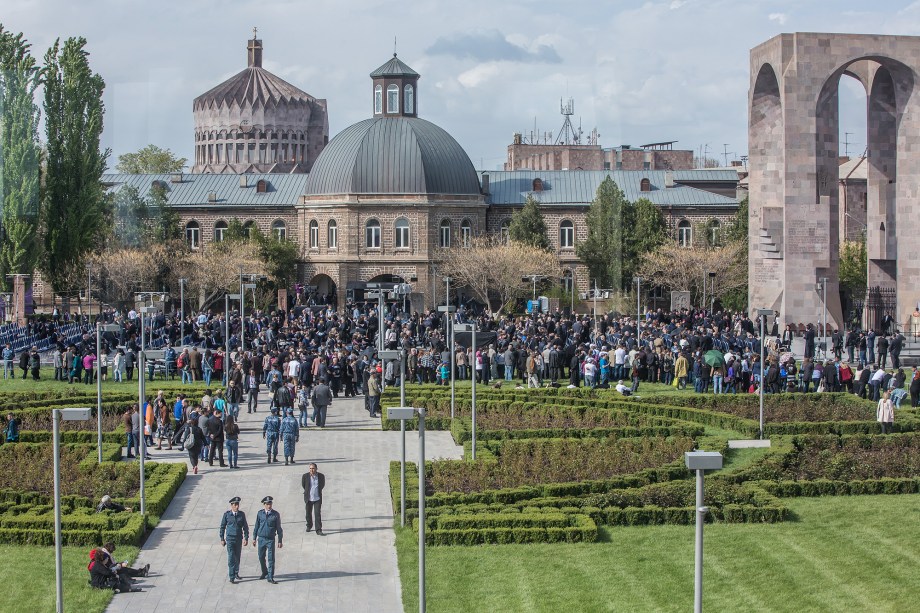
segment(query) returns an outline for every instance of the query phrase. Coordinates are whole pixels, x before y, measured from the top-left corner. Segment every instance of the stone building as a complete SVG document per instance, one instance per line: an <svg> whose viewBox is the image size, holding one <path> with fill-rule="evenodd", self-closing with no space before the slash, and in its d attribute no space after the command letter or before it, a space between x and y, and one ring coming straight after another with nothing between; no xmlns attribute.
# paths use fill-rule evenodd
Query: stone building
<svg viewBox="0 0 920 613"><path fill-rule="evenodd" d="M262 41L254 38L247 44L248 64L246 69L194 99L195 141L193 173L307 173L328 141L329 132L326 100L315 98L262 68Z"/></svg>
<svg viewBox="0 0 920 613"><path fill-rule="evenodd" d="M647 144L637 148L626 145L605 149L597 144L553 144L526 143L520 133L515 133L512 144L508 146L507 159L504 165L504 170L521 170L525 169L540 170L688 170L693 168L693 151L674 149L673 145L675 141Z"/></svg>
<svg viewBox="0 0 920 613"><path fill-rule="evenodd" d="M319 294L335 294L342 305L350 298L362 300L368 283L410 283L412 308L419 309L443 302L443 286L436 269L440 249L466 243L473 235L506 233L512 215L531 196L540 202L552 246L567 272L560 284L585 292L591 287L588 272L575 256L575 244L587 237L586 213L601 182L609 175L629 199L647 198L660 207L675 240L692 245L701 222L713 223L706 231L718 233L736 212L738 175L735 170L529 170L477 172L465 151L449 133L418 115L419 75L395 56L370 74L369 118L346 128L328 143L308 174L263 174L107 175L106 183L112 191L131 184L144 194L154 187L165 188L169 201L179 213L191 248L219 240L232 219L299 242L301 259L297 278Z"/></svg>

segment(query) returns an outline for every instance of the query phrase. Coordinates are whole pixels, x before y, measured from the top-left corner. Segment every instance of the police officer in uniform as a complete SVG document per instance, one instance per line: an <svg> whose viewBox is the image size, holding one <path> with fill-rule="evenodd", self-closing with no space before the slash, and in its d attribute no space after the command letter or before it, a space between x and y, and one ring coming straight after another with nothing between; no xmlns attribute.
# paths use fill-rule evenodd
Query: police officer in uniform
<svg viewBox="0 0 920 613"><path fill-rule="evenodd" d="M266 439L266 445L267 459L268 463L277 462L278 444L281 423L281 419L278 414L279 410L278 406L272 406L270 415L266 417L263 426L263 438Z"/></svg>
<svg viewBox="0 0 920 613"><path fill-rule="evenodd" d="M285 408L286 416L281 420L280 431L280 436L283 442L283 449L285 457L285 465L294 464L294 456L296 444L299 440L299 425L297 420L293 415L293 408Z"/></svg>
<svg viewBox="0 0 920 613"><path fill-rule="evenodd" d="M240 497L233 497L229 502L231 510L225 511L220 524L220 534L221 544L226 546L227 551L230 584L240 580L239 572L241 552L243 547L248 545L249 535L249 528L245 513L239 510Z"/></svg>
<svg viewBox="0 0 920 613"><path fill-rule="evenodd" d="M258 512L256 521L253 530L253 546L258 545L258 555L262 572L260 579L267 579L272 585L277 583L274 579L275 540L277 535L278 549L282 548L283 533L280 514L272 508L273 500L272 496L267 496L261 500L264 508Z"/></svg>

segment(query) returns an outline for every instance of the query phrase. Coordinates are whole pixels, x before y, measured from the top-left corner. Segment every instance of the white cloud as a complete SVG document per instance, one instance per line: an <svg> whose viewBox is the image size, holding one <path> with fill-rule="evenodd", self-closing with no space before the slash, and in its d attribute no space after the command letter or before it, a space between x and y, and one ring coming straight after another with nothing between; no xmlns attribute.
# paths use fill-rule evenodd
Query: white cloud
<svg viewBox="0 0 920 613"><path fill-rule="evenodd" d="M680 8L687 4L689 0L672 0L670 3L669 7L671 10L675 10Z"/></svg>
<svg viewBox="0 0 920 613"><path fill-rule="evenodd" d="M785 25L788 19L788 15L784 13L772 13L768 15L768 20L776 22L781 25Z"/></svg>

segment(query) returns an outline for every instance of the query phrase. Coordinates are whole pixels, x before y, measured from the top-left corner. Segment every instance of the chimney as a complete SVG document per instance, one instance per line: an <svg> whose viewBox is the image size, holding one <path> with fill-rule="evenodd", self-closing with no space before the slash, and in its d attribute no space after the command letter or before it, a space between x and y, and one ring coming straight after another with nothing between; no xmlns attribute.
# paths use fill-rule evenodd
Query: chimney
<svg viewBox="0 0 920 613"><path fill-rule="evenodd" d="M665 173L665 188L674 188L675 184L672 170L667 170Z"/></svg>
<svg viewBox="0 0 920 613"><path fill-rule="evenodd" d="M176 173L171 173L170 178L171 183L182 183L183 181L183 175L180 171Z"/></svg>
<svg viewBox="0 0 920 613"><path fill-rule="evenodd" d="M209 192L208 197L208 202L211 203L217 202L217 196L216 192L211 191L213 192Z"/></svg>
<svg viewBox="0 0 920 613"><path fill-rule="evenodd" d="M241 174L240 177L239 182L239 186L242 188L247 188L248 186L247 175L245 174Z"/></svg>
<svg viewBox="0 0 920 613"><path fill-rule="evenodd" d="M518 145L522 144L522 137L521 133L513 133L513 144Z"/></svg>
<svg viewBox="0 0 920 613"><path fill-rule="evenodd" d="M488 173L484 172L482 173L481 188L481 192L485 195L489 195L490 191L490 177Z"/></svg>
<svg viewBox="0 0 920 613"><path fill-rule="evenodd" d="M248 41L247 49L248 51L248 67L253 68L251 67L262 68L262 41L254 38Z"/></svg>

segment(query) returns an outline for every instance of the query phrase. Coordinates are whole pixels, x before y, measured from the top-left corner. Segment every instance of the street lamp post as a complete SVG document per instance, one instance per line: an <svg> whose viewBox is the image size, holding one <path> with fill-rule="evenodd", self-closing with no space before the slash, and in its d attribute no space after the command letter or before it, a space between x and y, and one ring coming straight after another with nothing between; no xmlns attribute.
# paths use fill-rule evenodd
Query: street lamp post
<svg viewBox="0 0 920 613"><path fill-rule="evenodd" d="M401 525L405 527L405 510L406 488L405 465L406 455L405 420L400 419L401 443L401 462L400 481L401 485L400 489L401 493ZM400 350L385 350L377 353L381 361L398 359L400 362L400 371L401 375L400 388L400 398L401 402L400 406L405 407L405 385L404 378L405 374L404 351Z"/></svg>
<svg viewBox="0 0 920 613"><path fill-rule="evenodd" d="M91 408L64 408L52 410L53 430L53 471L55 538L56 604L56 613L63 613L63 579L62 546L61 490L60 449L60 421L83 421L91 419Z"/></svg>
<svg viewBox="0 0 920 613"><path fill-rule="evenodd" d="M710 316L714 311L714 286L716 274L715 272L709 272L708 275L710 282Z"/></svg>
<svg viewBox="0 0 920 613"><path fill-rule="evenodd" d="M180 290L180 348L184 343L184 285L187 279L183 278L179 278Z"/></svg>
<svg viewBox="0 0 920 613"><path fill-rule="evenodd" d="M823 293L823 313L822 336L824 350L824 358L827 359L827 340L826 336L827 328L827 277L821 277L820 280Z"/></svg>
<svg viewBox="0 0 920 613"><path fill-rule="evenodd" d="M120 330L120 326L115 324L103 325L100 320L96 327L96 368L97 390L97 433L98 463L102 464L102 400L101 365L101 332L114 332Z"/></svg>
<svg viewBox="0 0 920 613"><path fill-rule="evenodd" d="M241 294L229 294L229 293L225 295L225 347L224 370L224 379L223 384L228 386L230 365L230 299L236 300L240 299Z"/></svg>
<svg viewBox="0 0 920 613"><path fill-rule="evenodd" d="M140 482L139 486L140 506L140 511L143 515L146 511L145 498L145 469L146 447L145 429L146 423L146 410L144 405L146 393L145 384L146 357L145 348L145 343L143 331L145 314L152 314L156 312L156 307L152 306L145 306L140 308L141 326L141 350L138 361L139 371L139 403L140 425L139 466Z"/></svg>
<svg viewBox="0 0 920 613"><path fill-rule="evenodd" d="M574 300L576 288L576 277L575 279L576 271L576 267L572 265L571 270L571 276L570 298L571 300L570 311L574 316Z"/></svg>
<svg viewBox="0 0 920 613"><path fill-rule="evenodd" d="M687 468L696 472L696 517L695 562L694 607L694 613L702 613L703 575L703 527L706 515L709 511L709 507L703 506L704 492L704 470L718 470L722 468L723 459L721 454L717 452L694 451L685 453L685 463Z"/></svg>
<svg viewBox="0 0 920 613"><path fill-rule="evenodd" d="M477 325L474 323L470 324L462 324L456 326L456 330L462 332L471 332L472 336L471 341L473 361L472 368L472 383L471 406L472 432L472 459L476 461L476 389L477 385L476 374L476 353L477 349L476 338Z"/></svg>
<svg viewBox="0 0 920 613"><path fill-rule="evenodd" d="M451 392L451 419L453 419L455 414L455 372L456 368L455 353L455 329L453 319L453 315L456 311L456 307L451 305L438 306L438 312L443 312L448 324L450 360Z"/></svg>
<svg viewBox="0 0 920 613"><path fill-rule="evenodd" d="M762 441L764 437L764 390L765 376L766 374L764 366L765 356L765 327L766 317L774 312L769 309L758 309L757 312L761 321L760 332L760 374L759 397L759 437Z"/></svg>
<svg viewBox="0 0 920 613"><path fill-rule="evenodd" d="M638 327L641 321L641 277L637 276L635 279L637 286L637 336L638 334Z"/></svg>

